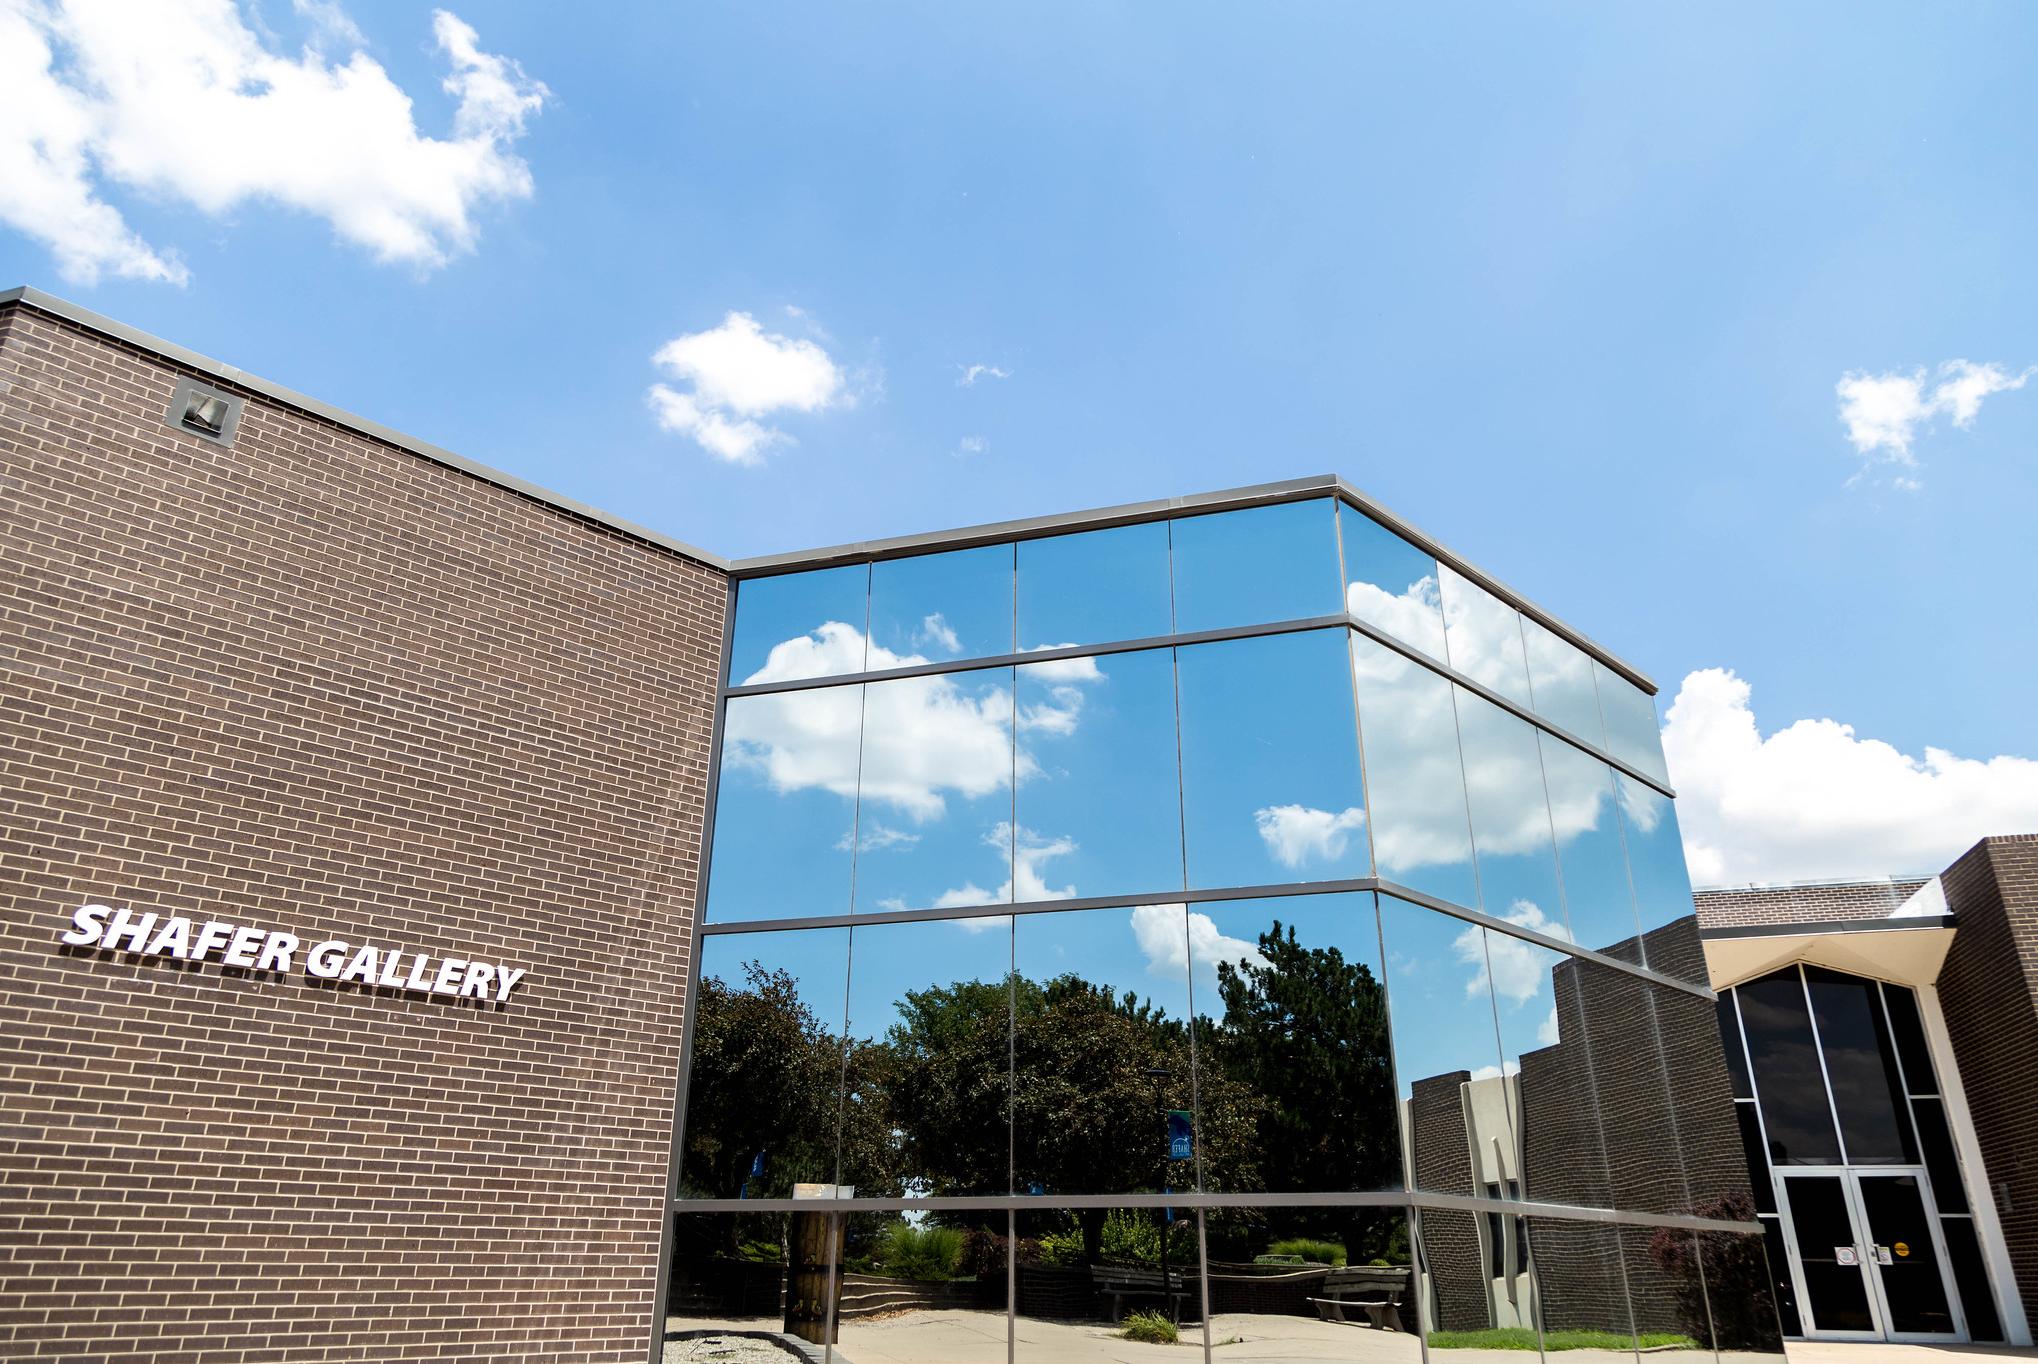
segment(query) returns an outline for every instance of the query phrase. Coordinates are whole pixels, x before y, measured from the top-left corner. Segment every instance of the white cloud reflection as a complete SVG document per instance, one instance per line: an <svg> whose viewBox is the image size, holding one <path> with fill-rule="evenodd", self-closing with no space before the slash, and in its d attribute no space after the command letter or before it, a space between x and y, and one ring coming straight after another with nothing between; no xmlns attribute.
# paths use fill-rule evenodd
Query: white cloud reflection
<svg viewBox="0 0 2038 1364"><path fill-rule="evenodd" d="M1336 813L1311 807L1289 804L1262 808L1254 812L1257 829L1270 854L1283 866L1296 870L1313 861L1335 861L1343 856L1353 836L1363 836L1366 819L1365 810L1353 806Z"/></svg>

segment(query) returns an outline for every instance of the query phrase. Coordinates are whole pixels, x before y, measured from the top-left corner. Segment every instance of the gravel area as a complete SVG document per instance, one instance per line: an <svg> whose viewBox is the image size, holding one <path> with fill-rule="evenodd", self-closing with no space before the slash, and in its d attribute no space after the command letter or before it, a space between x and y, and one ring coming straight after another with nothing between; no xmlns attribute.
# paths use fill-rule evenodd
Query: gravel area
<svg viewBox="0 0 2038 1364"><path fill-rule="evenodd" d="M791 1364L807 1359L806 1355L764 1335L714 1331L681 1339L667 1339L663 1355L664 1364Z"/></svg>

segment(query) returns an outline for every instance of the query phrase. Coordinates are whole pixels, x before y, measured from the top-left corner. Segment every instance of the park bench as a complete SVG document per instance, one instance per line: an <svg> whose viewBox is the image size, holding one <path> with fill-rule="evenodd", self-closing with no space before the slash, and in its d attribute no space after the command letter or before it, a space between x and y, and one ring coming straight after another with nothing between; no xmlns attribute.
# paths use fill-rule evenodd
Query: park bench
<svg viewBox="0 0 2038 1364"><path fill-rule="evenodd" d="M1091 1274L1093 1289L1108 1299L1111 1321L1122 1320L1125 1300L1145 1298L1160 1300L1170 1320L1179 1322L1182 1302L1187 1296L1182 1275L1174 1270L1167 1274L1165 1284L1161 1271L1111 1266L1092 1267Z"/></svg>
<svg viewBox="0 0 2038 1364"><path fill-rule="evenodd" d="M1345 1314L1350 1310L1363 1311L1370 1325L1377 1329L1398 1332L1402 1330L1399 1307L1410 1273L1406 1268L1374 1266L1351 1266L1330 1269L1322 1285L1323 1296L1309 1298L1323 1321L1358 1324Z"/></svg>

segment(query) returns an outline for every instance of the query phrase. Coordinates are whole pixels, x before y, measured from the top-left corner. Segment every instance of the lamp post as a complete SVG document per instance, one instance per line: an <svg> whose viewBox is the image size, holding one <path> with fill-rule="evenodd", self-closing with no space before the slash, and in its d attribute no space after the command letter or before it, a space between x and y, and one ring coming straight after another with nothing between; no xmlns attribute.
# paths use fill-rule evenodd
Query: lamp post
<svg viewBox="0 0 2038 1364"><path fill-rule="evenodd" d="M1164 1085L1171 1075L1171 1071L1164 1067L1148 1067L1144 1073L1154 1082L1156 1108L1162 1116L1162 1142L1160 1146L1160 1184L1163 1195L1167 1192L1170 1137L1168 1111L1165 1101ZM1163 1311L1172 1305L1168 1281L1168 1209L1163 1205L1159 1220L1159 1263Z"/></svg>

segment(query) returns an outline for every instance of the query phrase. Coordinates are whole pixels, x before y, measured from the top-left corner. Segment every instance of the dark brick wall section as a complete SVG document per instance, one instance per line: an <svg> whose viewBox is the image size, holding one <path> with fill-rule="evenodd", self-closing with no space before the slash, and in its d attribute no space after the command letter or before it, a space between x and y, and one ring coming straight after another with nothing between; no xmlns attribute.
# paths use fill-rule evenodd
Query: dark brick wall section
<svg viewBox="0 0 2038 1364"><path fill-rule="evenodd" d="M1958 928L1938 984L1942 1008L2023 1301L2038 1302L2038 1109L2038 835L1986 838L1941 875Z"/></svg>
<svg viewBox="0 0 2038 1364"><path fill-rule="evenodd" d="M1893 912L1930 879L1913 877L1893 880L1797 885L1704 888L1695 891L1694 897L1701 929L1793 923L1809 923L1884 918Z"/></svg>
<svg viewBox="0 0 2038 1364"><path fill-rule="evenodd" d="M172 430L162 418L179 372L147 354L17 304L0 317L0 1082L0 1356L94 1361L641 1360L648 1347L725 584L713 568L255 396L229 448ZM282 976L60 947L68 911L90 900L284 931L512 962L529 974L505 1005L450 1001Z"/></svg>

